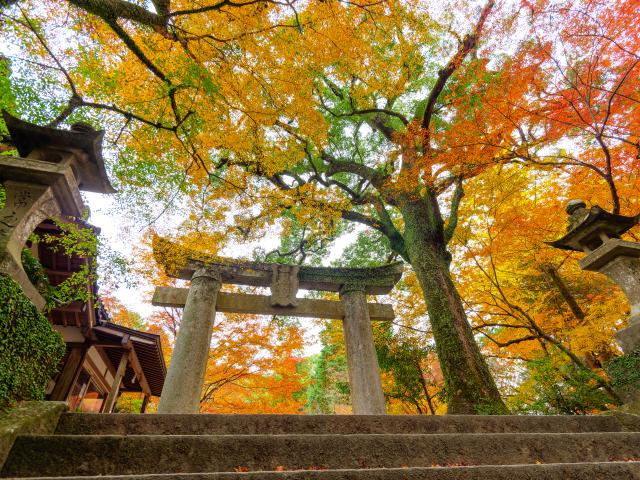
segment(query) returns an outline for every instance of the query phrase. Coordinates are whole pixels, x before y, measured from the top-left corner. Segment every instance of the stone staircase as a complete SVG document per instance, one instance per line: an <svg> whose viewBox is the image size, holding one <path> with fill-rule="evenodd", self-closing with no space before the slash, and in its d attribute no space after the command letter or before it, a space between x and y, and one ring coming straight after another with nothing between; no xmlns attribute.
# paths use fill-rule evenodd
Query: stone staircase
<svg viewBox="0 0 640 480"><path fill-rule="evenodd" d="M299 416L277 415L101 415L66 413L61 417L54 435L22 435L17 438L2 471L1 477L60 477L80 479L182 480L285 480L345 480L349 479L388 480L423 480L613 479L617 480L640 479L640 424L635 416L443 416Z"/></svg>

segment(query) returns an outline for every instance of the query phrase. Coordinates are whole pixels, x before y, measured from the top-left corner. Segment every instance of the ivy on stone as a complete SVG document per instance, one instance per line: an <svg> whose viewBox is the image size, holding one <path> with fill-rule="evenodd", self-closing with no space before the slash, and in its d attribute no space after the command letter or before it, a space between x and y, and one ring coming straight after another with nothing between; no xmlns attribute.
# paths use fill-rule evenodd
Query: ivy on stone
<svg viewBox="0 0 640 480"><path fill-rule="evenodd" d="M629 353L615 358L609 361L604 367L611 380L612 387L623 397L632 396L640 389L640 348L634 351Z"/></svg>
<svg viewBox="0 0 640 480"><path fill-rule="evenodd" d="M60 334L54 331L47 318L39 312L23 293L19 285L7 276L0 275L0 346L0 408L5 408L16 401L44 399L46 384L56 372L65 351L65 344Z"/></svg>

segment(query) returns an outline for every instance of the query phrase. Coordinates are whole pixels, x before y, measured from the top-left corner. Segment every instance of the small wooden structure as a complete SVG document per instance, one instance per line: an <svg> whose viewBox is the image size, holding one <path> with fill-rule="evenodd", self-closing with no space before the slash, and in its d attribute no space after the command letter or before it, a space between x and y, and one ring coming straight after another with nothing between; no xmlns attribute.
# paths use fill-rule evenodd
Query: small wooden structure
<svg viewBox="0 0 640 480"><path fill-rule="evenodd" d="M199 252L183 249L169 241L156 237L153 245L156 258L173 278L191 279L190 289L159 287L154 294L153 303L160 306L185 307L182 320L159 407L159 413L197 413L207 360L214 319L216 311L241 313L342 319L343 323L353 410L354 414L384 414L386 411L370 320L393 320L394 314L391 305L368 303L365 296L387 294L402 276L402 263L370 268L332 268L244 262L209 257ZM255 295L219 292L222 283L270 288L271 295ZM340 301L318 300L297 298L298 289L340 292Z"/></svg>

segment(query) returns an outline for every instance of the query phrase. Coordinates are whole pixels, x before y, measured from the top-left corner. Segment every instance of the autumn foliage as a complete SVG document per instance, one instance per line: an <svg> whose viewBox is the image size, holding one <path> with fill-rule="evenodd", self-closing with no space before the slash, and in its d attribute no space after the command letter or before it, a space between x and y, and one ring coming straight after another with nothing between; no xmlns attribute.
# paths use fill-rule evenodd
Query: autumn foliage
<svg viewBox="0 0 640 480"><path fill-rule="evenodd" d="M403 259L408 273L390 297L398 316L393 324L373 325L389 410L395 413L504 413L507 409L540 412L584 413L613 408L620 403L602 367L620 353L612 335L624 325L628 307L623 295L601 275L579 271L576 255L555 250L544 243L565 232L564 203L578 197L616 213L635 215L639 212L640 122L640 3L636 0L550 0L476 3L454 0L436 4L414 0L293 2L156 0L149 2L82 0L24 0L0 10L0 21L13 73L0 83L1 104L38 123L60 126L84 119L107 128L109 167L123 208L141 229L153 228L212 255L229 254L229 245L253 245L239 256L266 261L322 263L341 238L350 243L335 262L363 266ZM304 360L303 327L286 319L242 318L229 314L216 325L201 409L213 412L333 412L345 403L344 354L339 323L320 323L321 353ZM166 310L146 318L146 327L164 334L167 353L180 323L179 311ZM138 255L137 269L156 284L170 283L149 256ZM109 307L124 324L137 320L113 302ZM278 237L278 248L265 248L264 237Z"/></svg>

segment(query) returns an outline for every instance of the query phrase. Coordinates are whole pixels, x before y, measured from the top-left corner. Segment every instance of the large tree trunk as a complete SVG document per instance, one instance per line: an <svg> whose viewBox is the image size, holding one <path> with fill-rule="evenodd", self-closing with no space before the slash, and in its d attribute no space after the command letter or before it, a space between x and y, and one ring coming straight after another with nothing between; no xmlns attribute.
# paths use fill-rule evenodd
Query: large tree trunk
<svg viewBox="0 0 640 480"><path fill-rule="evenodd" d="M402 203L400 207L405 223L404 241L407 254L421 286L429 315L439 360L444 377L449 414L503 414L507 411L485 361L476 343L459 295L452 281L449 268L451 256L446 249L442 223L433 203L420 199Z"/></svg>

